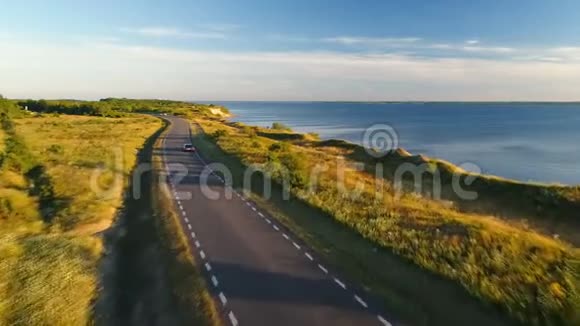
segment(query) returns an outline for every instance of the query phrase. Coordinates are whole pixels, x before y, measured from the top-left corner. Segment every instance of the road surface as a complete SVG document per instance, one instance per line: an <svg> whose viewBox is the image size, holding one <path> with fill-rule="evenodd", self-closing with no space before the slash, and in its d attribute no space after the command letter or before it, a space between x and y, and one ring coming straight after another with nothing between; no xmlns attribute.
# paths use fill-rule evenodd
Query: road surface
<svg viewBox="0 0 580 326"><path fill-rule="evenodd" d="M186 153L181 150L184 143L190 143L189 123L185 120L174 117L165 117L172 123L162 141L166 167L175 182L181 166L187 167L187 176L170 187L177 209L181 215L183 228L190 238L190 244L199 264L203 268L210 287L227 323L235 325L299 326L320 325L390 325L386 318L375 310L362 292L356 290L345 280L339 278L302 243L297 240L292 234L241 194L232 190L231 198L225 197L227 187L219 176L212 174L208 177L208 189L216 191L220 199L210 199L205 195L201 183L203 171L210 171L206 166L202 153Z"/></svg>

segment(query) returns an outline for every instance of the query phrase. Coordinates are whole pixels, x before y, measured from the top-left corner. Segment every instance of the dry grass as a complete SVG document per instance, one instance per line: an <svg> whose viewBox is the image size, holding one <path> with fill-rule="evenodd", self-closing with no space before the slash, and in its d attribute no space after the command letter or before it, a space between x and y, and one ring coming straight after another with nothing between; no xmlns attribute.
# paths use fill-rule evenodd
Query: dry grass
<svg viewBox="0 0 580 326"><path fill-rule="evenodd" d="M17 237L9 235L0 235L0 254L2 258L0 265L0 325L87 325L90 320L90 308L93 295L97 291L96 265L101 253L100 241L92 237L67 237L59 235L37 235Z"/></svg>
<svg viewBox="0 0 580 326"><path fill-rule="evenodd" d="M151 117L143 116L117 119L79 116L63 116L56 117L27 118L16 120L16 131L25 137L27 146L45 168L47 174L52 180L55 197L65 202L65 207L60 210L55 220L64 230L82 229L97 232L102 230L86 227L87 224L96 224L106 228L111 223L117 209L121 204L123 190L127 184L127 178L136 161L136 152L150 135L160 128L161 124L159 120ZM99 188L107 193L99 194L91 186L91 180L94 176ZM121 182L115 183L116 177Z"/></svg>
<svg viewBox="0 0 580 326"><path fill-rule="evenodd" d="M91 223L106 221L110 224L121 201L122 187L127 184L127 175L135 163L135 155L147 137L160 127L161 123L157 119L139 116L122 119L113 119L73 116L39 116L12 120L4 118L2 126L5 143L6 160L0 166L0 325L85 325L91 323L92 304L97 294L97 264L103 250L100 238L91 234L97 230L91 230L90 234L82 235L76 232ZM121 185L111 193L110 198L104 201L89 188L91 171L103 162L105 171L100 181L106 186L108 176L118 173L121 177ZM118 147L123 154L123 165L117 166L111 163L111 151Z"/></svg>

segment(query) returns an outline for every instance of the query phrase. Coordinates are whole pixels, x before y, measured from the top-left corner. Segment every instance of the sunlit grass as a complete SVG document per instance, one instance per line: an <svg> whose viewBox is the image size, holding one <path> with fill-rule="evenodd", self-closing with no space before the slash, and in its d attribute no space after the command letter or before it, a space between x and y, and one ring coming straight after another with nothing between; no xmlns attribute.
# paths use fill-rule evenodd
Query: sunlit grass
<svg viewBox="0 0 580 326"><path fill-rule="evenodd" d="M3 156L6 148L5 140L6 136L6 134L1 128L0 130L0 160Z"/></svg>
<svg viewBox="0 0 580 326"><path fill-rule="evenodd" d="M89 237L67 237L59 235L39 235L16 237L8 235L0 235L0 254L2 258L0 262L0 324L11 325L86 325L90 318L90 304L97 287L96 264L101 252L100 239Z"/></svg>
<svg viewBox="0 0 580 326"><path fill-rule="evenodd" d="M460 211L447 203L426 198L410 192L399 195L394 192L392 184L388 180L376 179L367 172L356 169L354 162L343 152L337 149L326 151L298 139L285 145L290 154L300 158L307 172L316 166L327 168L319 176L318 187L314 193L303 187L293 187L292 193L313 206L321 210L376 244L412 261L423 268L457 282L473 295L486 302L499 305L513 317L530 324L556 323L573 324L578 316L577 255L570 245L543 235L528 228L522 228L487 214L471 214ZM272 169L272 145L279 142L270 136L272 130L249 127L238 124L228 125L218 121L198 120L206 133L210 135L223 151L238 158L246 165L258 165L276 178L277 171ZM379 201L375 200L375 190L378 183L385 191ZM337 170L343 172L345 176L341 191L337 182ZM410 279L403 282L414 282Z"/></svg>
<svg viewBox="0 0 580 326"><path fill-rule="evenodd" d="M55 219L64 230L73 230L81 225L87 232L96 232L110 224L116 210L121 205L123 188L127 183L127 178L136 161L136 152L146 139L161 126L159 120L151 117L107 118L62 115L57 117L28 118L16 120L16 129L19 134L25 135L26 143L32 153L36 153L39 160L46 168L47 174L51 177L55 196L67 203ZM97 188L91 187L91 178L94 178ZM115 184L114 179L118 177L121 182ZM86 225L93 225L92 229Z"/></svg>
<svg viewBox="0 0 580 326"><path fill-rule="evenodd" d="M103 250L101 240L95 233L103 230L111 224L122 201L123 188L127 183L128 176L136 161L136 154L147 138L162 125L156 118L137 115L129 118L115 119L78 116L53 116L44 115L3 121L6 160L0 165L0 325L86 325L91 323L92 305L98 291L97 264ZM109 193L108 198L103 199L90 186L91 176L98 166L103 168L102 176L96 179L98 184L103 187L111 184L111 177L116 174L120 175L121 184ZM115 152L121 153L122 164L115 164ZM55 218L47 219L48 214L53 214Z"/></svg>

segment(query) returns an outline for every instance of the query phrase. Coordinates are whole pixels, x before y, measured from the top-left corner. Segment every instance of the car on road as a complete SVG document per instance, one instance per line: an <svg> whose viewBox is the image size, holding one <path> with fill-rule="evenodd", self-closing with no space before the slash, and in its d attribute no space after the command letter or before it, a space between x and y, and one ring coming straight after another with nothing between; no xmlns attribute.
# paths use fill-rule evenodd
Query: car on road
<svg viewBox="0 0 580 326"><path fill-rule="evenodd" d="M195 148L192 144L187 143L183 145L182 150L185 152L195 152L196 149Z"/></svg>

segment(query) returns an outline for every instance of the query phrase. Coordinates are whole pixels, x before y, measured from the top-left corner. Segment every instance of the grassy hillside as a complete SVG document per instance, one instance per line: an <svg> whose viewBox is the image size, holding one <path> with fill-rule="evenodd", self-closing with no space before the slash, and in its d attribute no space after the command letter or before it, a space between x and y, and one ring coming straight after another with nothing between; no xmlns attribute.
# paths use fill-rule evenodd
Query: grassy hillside
<svg viewBox="0 0 580 326"><path fill-rule="evenodd" d="M0 166L0 324L29 325L81 325L90 323L93 301L97 294L97 264L102 253L101 239L94 234L111 223L121 203L123 186L127 184L127 176L135 161L135 154L146 138L162 125L156 118L139 116L119 119L73 116L58 116L22 114L13 102L2 101L5 107L11 107L10 112L2 115L2 134L5 143ZM95 178L95 183L103 188L112 185L113 175L121 176L121 183L111 189L106 199L96 195L90 185L92 172L101 165L104 171ZM122 164L113 164L115 149L121 154Z"/></svg>
<svg viewBox="0 0 580 326"><path fill-rule="evenodd" d="M225 124L219 121L198 119L205 131L223 151L237 158L246 165L258 166L279 182L287 179L295 196L326 213L373 243L411 261L426 270L455 281L481 301L497 305L514 318L528 324L573 324L578 322L578 258L574 248L566 243L543 235L533 230L512 225L490 215L468 213L444 202L431 200L410 192L398 196L388 180L376 180L366 171L359 171L354 164L355 160L337 150L323 150L325 143L316 141L313 136L299 136L288 132L250 127L239 124ZM313 192L307 186L312 179L310 172L315 167L322 171L317 177L317 188ZM344 184L337 183L337 170L344 174ZM377 185L385 191L377 201L375 192ZM368 271L380 277L381 271ZM401 282L415 282L410 278Z"/></svg>
<svg viewBox="0 0 580 326"><path fill-rule="evenodd" d="M403 164L410 164L429 167L425 169L423 177L420 181L423 196L430 196L434 180L441 179L441 198L450 202L459 210L464 212L491 215L524 228L530 227L550 236L555 235L575 245L580 245L580 221L577 217L577 213L580 209L580 186L567 186L520 182L493 176L471 174L448 162L419 155L413 155L403 150L398 150L378 159L367 154L363 147L344 141L334 140L319 142L302 142L301 145L333 153L364 164L365 170L374 175L378 164L383 167L383 177L392 183L396 169ZM457 179L463 190L477 193L477 199L462 199L453 188L453 178ZM410 192L415 188L415 180L410 173L403 176L403 187ZM436 178L433 171L437 171L440 175Z"/></svg>

